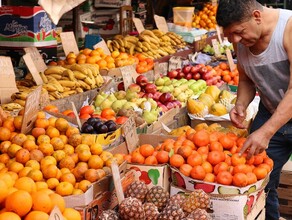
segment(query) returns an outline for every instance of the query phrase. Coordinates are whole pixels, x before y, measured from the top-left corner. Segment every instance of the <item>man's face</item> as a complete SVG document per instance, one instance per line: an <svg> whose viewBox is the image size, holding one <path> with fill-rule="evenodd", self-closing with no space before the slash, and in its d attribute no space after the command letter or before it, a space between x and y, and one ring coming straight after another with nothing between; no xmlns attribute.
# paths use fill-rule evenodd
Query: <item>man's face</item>
<svg viewBox="0 0 292 220"><path fill-rule="evenodd" d="M228 37L229 41L233 43L240 43L247 47L251 47L252 46L257 42L260 37L260 31L259 27L253 18L250 19L250 20L242 22L239 23L239 22L232 24L226 28L224 30L224 35Z"/></svg>

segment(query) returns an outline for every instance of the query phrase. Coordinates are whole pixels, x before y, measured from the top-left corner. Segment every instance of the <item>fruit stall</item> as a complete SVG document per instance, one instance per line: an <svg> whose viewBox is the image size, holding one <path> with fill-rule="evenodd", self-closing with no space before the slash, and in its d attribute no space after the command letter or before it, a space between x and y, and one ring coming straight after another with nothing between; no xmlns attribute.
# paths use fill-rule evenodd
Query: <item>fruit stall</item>
<svg viewBox="0 0 292 220"><path fill-rule="evenodd" d="M22 13L17 6L0 6L0 17L5 18L10 30L1 35L0 42L0 184L0 220L42 220L149 219L214 219L265 220L265 190L273 164L265 151L248 159L239 152L249 134L250 125L257 112L259 97L255 98L249 106L245 122L247 129L239 129L233 126L229 117L229 112L235 104L239 75L233 46L216 25L216 2L205 1L199 8L192 11L190 25L180 25L155 14L153 28L146 28L143 22L132 21L133 31L126 34L119 33L99 35L99 39L92 47L80 46L74 32L70 31L57 32L57 22L46 5L32 7L24 13L32 15L29 21L19 15L18 25L37 23L39 27L11 39L13 17L7 11L18 15ZM280 209L282 214L291 215L291 159L285 166L279 187ZM52 42L62 53L53 57L45 56L41 48L49 47ZM115 27L116 23L108 23L104 32ZM95 5L109 5L108 1L95 1ZM81 34L91 35L84 27ZM93 21L94 27L104 25ZM125 5L114 5L116 10ZM88 19L97 18L87 13ZM14 56L10 51L20 51Z"/></svg>

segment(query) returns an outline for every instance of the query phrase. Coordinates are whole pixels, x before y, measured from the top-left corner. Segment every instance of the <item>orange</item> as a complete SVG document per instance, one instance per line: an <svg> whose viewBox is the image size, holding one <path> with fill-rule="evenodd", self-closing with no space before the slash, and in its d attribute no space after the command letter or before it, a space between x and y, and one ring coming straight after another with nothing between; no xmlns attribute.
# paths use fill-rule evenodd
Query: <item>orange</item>
<svg viewBox="0 0 292 220"><path fill-rule="evenodd" d="M0 162L4 164L6 164L9 160L10 158L8 154L6 153L2 153L4 154L0 154Z"/></svg>
<svg viewBox="0 0 292 220"><path fill-rule="evenodd" d="M58 206L59 210L62 212L64 211L66 206L65 201L63 197L56 193L51 193L53 194L49 194L50 200L51 198L52 206L53 207Z"/></svg>
<svg viewBox="0 0 292 220"><path fill-rule="evenodd" d="M8 188L13 187L13 186L15 183L16 178L15 180L10 173L3 173L1 174L0 175L0 180L3 180L7 186Z"/></svg>
<svg viewBox="0 0 292 220"><path fill-rule="evenodd" d="M0 127L0 141L9 141L11 136L11 132L8 128L4 127Z"/></svg>
<svg viewBox="0 0 292 220"><path fill-rule="evenodd" d="M62 196L67 196L72 194L74 187L71 183L67 182L61 182L57 185L56 189L56 193L57 193Z"/></svg>
<svg viewBox="0 0 292 220"><path fill-rule="evenodd" d="M215 182L215 178L216 178L214 174L212 173L206 173L206 175L204 179L203 180L203 181L208 182Z"/></svg>
<svg viewBox="0 0 292 220"><path fill-rule="evenodd" d="M169 160L169 153L166 151L165 151L161 150L163 151L158 151L156 155L157 160L159 164L167 163Z"/></svg>
<svg viewBox="0 0 292 220"><path fill-rule="evenodd" d="M76 147L80 144L82 143L82 138L81 134L77 133L75 133L70 136L67 135L67 131L68 131L67 129L66 134L68 137L68 143L74 147Z"/></svg>
<svg viewBox="0 0 292 220"><path fill-rule="evenodd" d="M183 157L181 155L177 154L173 154L170 158L169 162L171 166L172 166L179 168L183 163L184 165L185 161Z"/></svg>
<svg viewBox="0 0 292 220"><path fill-rule="evenodd" d="M42 167L42 172L45 179L53 178L57 177L58 171L58 167L54 164L48 164L46 167L45 165L43 169Z"/></svg>
<svg viewBox="0 0 292 220"><path fill-rule="evenodd" d="M4 182L5 181L1 179L0 182L0 203L1 203L5 200L8 195L8 188L7 184Z"/></svg>
<svg viewBox="0 0 292 220"><path fill-rule="evenodd" d="M239 173L243 173L247 174L246 173L251 171L250 169L249 171L249 166L246 164L239 164L235 166L234 166L233 170L233 174Z"/></svg>
<svg viewBox="0 0 292 220"><path fill-rule="evenodd" d="M35 181L35 182L40 181L44 180L43 179L43 173L39 170L33 170L32 168L32 170L28 172L27 177L28 177Z"/></svg>
<svg viewBox="0 0 292 220"><path fill-rule="evenodd" d="M44 156L49 156L53 154L54 150L54 148L52 144L48 143L41 143L40 145L39 143L38 149L42 152Z"/></svg>
<svg viewBox="0 0 292 220"><path fill-rule="evenodd" d="M52 127L48 127L46 130L46 135L47 135L51 138L55 137L59 137L60 135L60 131L56 128Z"/></svg>
<svg viewBox="0 0 292 220"><path fill-rule="evenodd" d="M76 154L78 154L79 161L83 162L87 162L90 158L92 155L90 150L84 150L80 151Z"/></svg>
<svg viewBox="0 0 292 220"><path fill-rule="evenodd" d="M235 166L239 164L245 164L246 162L246 158L243 156L239 156L239 153L234 153L231 157L231 162L233 166Z"/></svg>
<svg viewBox="0 0 292 220"><path fill-rule="evenodd" d="M14 161L12 162L8 165L7 166L8 170L11 171L15 172L16 173L20 172L20 169L21 171L24 167L25 166L21 163Z"/></svg>
<svg viewBox="0 0 292 220"><path fill-rule="evenodd" d="M45 133L45 129L43 128L33 128L31 132L32 135L36 138L37 138L41 135L44 135Z"/></svg>
<svg viewBox="0 0 292 220"><path fill-rule="evenodd" d="M231 137L227 135L224 135L220 137L219 140L219 141L223 147L223 148L228 150L232 148L235 144L235 142Z"/></svg>
<svg viewBox="0 0 292 220"><path fill-rule="evenodd" d="M203 161L203 159L201 155L195 151L187 158L187 163L192 166L192 167L197 165L201 165Z"/></svg>
<svg viewBox="0 0 292 220"><path fill-rule="evenodd" d="M48 189L48 184L46 182L40 181L38 182L36 182L37 191L43 190L44 189Z"/></svg>
<svg viewBox="0 0 292 220"><path fill-rule="evenodd" d="M17 214L13 212L8 212L6 211L0 214L0 220L21 220L21 218Z"/></svg>
<svg viewBox="0 0 292 220"><path fill-rule="evenodd" d="M44 118L39 118L37 119L36 120L34 126L36 128L44 128L44 129L48 128L49 124L49 123L48 119Z"/></svg>
<svg viewBox="0 0 292 220"><path fill-rule="evenodd" d="M98 180L98 171L95 169L87 169L84 174L85 179L91 182L92 183Z"/></svg>
<svg viewBox="0 0 292 220"><path fill-rule="evenodd" d="M51 143L55 151L57 150L61 150L63 149L65 144L64 144L63 140L59 137L53 137L50 142L50 145Z"/></svg>
<svg viewBox="0 0 292 220"><path fill-rule="evenodd" d="M23 219L26 220L47 220L49 219L49 215L45 212L39 211L32 211Z"/></svg>
<svg viewBox="0 0 292 220"><path fill-rule="evenodd" d="M88 188L91 184L91 182L87 180L81 180L78 185L78 188L82 190L84 192L86 192Z"/></svg>
<svg viewBox="0 0 292 220"><path fill-rule="evenodd" d="M212 151L216 150L219 151L223 151L223 147L221 143L217 141L214 141L210 143L209 150Z"/></svg>
<svg viewBox="0 0 292 220"><path fill-rule="evenodd" d="M42 191L36 191L38 192L33 192L31 195L33 203L32 210L37 211L41 211L47 213L49 213L52 209L52 203L50 198L48 194Z"/></svg>
<svg viewBox="0 0 292 220"><path fill-rule="evenodd" d="M24 164L29 160L30 160L30 153L27 149L21 148L23 149L18 150L15 155L15 158L17 162Z"/></svg>
<svg viewBox="0 0 292 220"><path fill-rule="evenodd" d="M186 159L187 158L191 155L193 151L191 146L187 145L183 145L179 147L176 153L182 156L182 157Z"/></svg>
<svg viewBox="0 0 292 220"><path fill-rule="evenodd" d="M33 169L40 169L40 163L38 161L34 160L30 160L26 162L25 167L31 167Z"/></svg>
<svg viewBox="0 0 292 220"><path fill-rule="evenodd" d="M66 133L65 133L68 138L74 134L79 134L80 133L78 128L76 127L70 126L66 131Z"/></svg>
<svg viewBox="0 0 292 220"><path fill-rule="evenodd" d="M216 182L220 184L227 185L231 185L233 180L233 177L231 173L227 171L222 171L218 173L216 177Z"/></svg>
<svg viewBox="0 0 292 220"><path fill-rule="evenodd" d="M213 166L211 165L212 164L207 161L204 161L201 166L203 167L206 173L212 173L213 171Z"/></svg>
<svg viewBox="0 0 292 220"><path fill-rule="evenodd" d="M61 132L67 132L65 131L69 128L69 124L67 120L63 118L58 118L55 122L55 128L56 128Z"/></svg>
<svg viewBox="0 0 292 220"><path fill-rule="evenodd" d="M67 155L70 155L74 153L74 147L72 145L66 144L65 143L63 150Z"/></svg>
<svg viewBox="0 0 292 220"><path fill-rule="evenodd" d="M43 143L45 143L49 144L50 142L50 137L49 136L45 134L41 134L41 135L37 137L37 144L39 145Z"/></svg>
<svg viewBox="0 0 292 220"><path fill-rule="evenodd" d="M225 156L224 152L216 151L212 151L208 153L207 160L209 162L214 166L219 163L225 160Z"/></svg>
<svg viewBox="0 0 292 220"><path fill-rule="evenodd" d="M32 140L28 139L24 141L22 145L23 148L28 150L29 151L33 151L31 150L37 149L38 146L36 145L35 140Z"/></svg>
<svg viewBox="0 0 292 220"><path fill-rule="evenodd" d="M206 173L204 169L201 165L197 165L193 167L190 173L191 177L195 179L203 180L205 178L206 174Z"/></svg>
<svg viewBox="0 0 292 220"><path fill-rule="evenodd" d="M50 104L46 106L42 109L44 110L56 113L60 112L59 111L57 106Z"/></svg>
<svg viewBox="0 0 292 220"><path fill-rule="evenodd" d="M65 158L61 159L61 161L59 163L59 167L62 168L68 168L70 170L74 168L75 166L75 162L71 156L65 156Z"/></svg>
<svg viewBox="0 0 292 220"><path fill-rule="evenodd" d="M253 164L256 166L264 162L264 159L262 155L260 154L256 154L258 155L254 155L254 160Z"/></svg>
<svg viewBox="0 0 292 220"><path fill-rule="evenodd" d="M21 149L22 149L22 147L16 144L12 144L8 147L7 152L10 157L11 158L15 157L16 152Z"/></svg>
<svg viewBox="0 0 292 220"><path fill-rule="evenodd" d="M247 180L247 185L253 184L257 182L257 176L252 172L248 172L247 174L246 172Z"/></svg>
<svg viewBox="0 0 292 220"><path fill-rule="evenodd" d="M2 154L5 153L7 153L7 150L10 145L11 145L11 141L2 141L0 145L0 150ZM0 128L1 130L1 126Z"/></svg>
<svg viewBox="0 0 292 220"><path fill-rule="evenodd" d="M35 160L39 162L44 158L44 154L38 149L33 149L30 153L30 160Z"/></svg>
<svg viewBox="0 0 292 220"><path fill-rule="evenodd" d="M182 174L186 176L190 176L191 171L193 167L191 165L187 164L182 164L184 165L181 165L179 169Z"/></svg>
<svg viewBox="0 0 292 220"><path fill-rule="evenodd" d="M32 207L32 198L30 194L26 191L22 190L17 190L19 191L16 191L7 196L5 203L5 208L8 212L12 211L19 215L21 217L25 216L31 209Z"/></svg>
<svg viewBox="0 0 292 220"><path fill-rule="evenodd" d="M247 174L241 173L235 173L233 176L233 180L232 182L234 186L243 187L247 185L248 183L248 179L246 175Z"/></svg>
<svg viewBox="0 0 292 220"><path fill-rule="evenodd" d="M229 171L229 165L225 162L221 162L219 163L214 166L214 170L213 172L216 176L219 172L224 171Z"/></svg>
<svg viewBox="0 0 292 220"><path fill-rule="evenodd" d="M9 132L13 132L15 131L14 122L14 117L10 116L4 121L3 122L2 127L7 128L11 131Z"/></svg>
<svg viewBox="0 0 292 220"><path fill-rule="evenodd" d="M267 169L264 167L255 167L252 172L256 175L258 181L259 180L264 179L266 177L268 173Z"/></svg>
<svg viewBox="0 0 292 220"><path fill-rule="evenodd" d="M59 185L59 180L56 178L49 178L48 180L47 178L47 182L46 180L49 189L53 190L54 189Z"/></svg>
<svg viewBox="0 0 292 220"><path fill-rule="evenodd" d="M143 164L145 161L145 157L139 152L133 152L132 155L131 159L132 163L134 163Z"/></svg>
<svg viewBox="0 0 292 220"><path fill-rule="evenodd" d="M209 132L207 130L203 129L198 131L193 135L193 141L195 145L195 146L199 147L203 146L207 146L208 145L210 141Z"/></svg>
<svg viewBox="0 0 292 220"><path fill-rule="evenodd" d="M158 163L158 162L155 156L151 155L151 156L146 157L144 163L144 164L149 165L157 165Z"/></svg>
<svg viewBox="0 0 292 220"><path fill-rule="evenodd" d="M111 56L114 58L118 57L120 54L120 52L116 50L111 52Z"/></svg>
<svg viewBox="0 0 292 220"><path fill-rule="evenodd" d="M60 180L60 182L68 182L72 184L73 185L75 185L76 181L76 179L74 175L70 172L71 173L66 173L61 175Z"/></svg>
<svg viewBox="0 0 292 220"><path fill-rule="evenodd" d="M36 185L34 181L30 178L25 176L26 177L21 177L16 180L14 186L14 187L20 190L23 190L28 192L31 193L36 191Z"/></svg>
<svg viewBox="0 0 292 220"><path fill-rule="evenodd" d="M98 143L93 143L95 144L90 145L90 150L93 155L100 155L101 154L103 150L102 145Z"/></svg>
<svg viewBox="0 0 292 220"><path fill-rule="evenodd" d="M140 146L139 149L140 152L142 156L147 157L152 155L154 151L154 147L152 145L148 144L144 144Z"/></svg>
<svg viewBox="0 0 292 220"><path fill-rule="evenodd" d="M62 214L63 214L64 217L68 220L81 220L81 214L76 210L72 208L65 208L65 209Z"/></svg>

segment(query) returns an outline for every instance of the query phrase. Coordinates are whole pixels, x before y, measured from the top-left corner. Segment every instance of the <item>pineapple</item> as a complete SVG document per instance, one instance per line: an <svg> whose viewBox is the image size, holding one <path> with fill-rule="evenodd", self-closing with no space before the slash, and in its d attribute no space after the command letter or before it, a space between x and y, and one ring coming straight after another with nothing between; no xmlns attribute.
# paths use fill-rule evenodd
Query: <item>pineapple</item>
<svg viewBox="0 0 292 220"><path fill-rule="evenodd" d="M169 200L168 205L173 204L177 205L181 207L181 205L185 202L185 198L186 199L184 195L180 194L175 194L171 196Z"/></svg>
<svg viewBox="0 0 292 220"><path fill-rule="evenodd" d="M198 208L196 209L189 214L186 218L186 220L210 220L212 219L210 215L209 215L205 209L202 209Z"/></svg>
<svg viewBox="0 0 292 220"><path fill-rule="evenodd" d="M106 210L102 212L98 218L100 220L118 220L119 218L117 213L113 210Z"/></svg>
<svg viewBox="0 0 292 220"><path fill-rule="evenodd" d="M204 209L208 209L210 204L210 199L208 195L201 189L196 189L191 193L189 194L188 198L187 198L182 206L183 210L188 213L190 213L196 209L199 208Z"/></svg>
<svg viewBox="0 0 292 220"><path fill-rule="evenodd" d="M164 208L162 212L160 214L159 213L158 220L180 220L184 218L185 214L182 209L178 205L172 204Z"/></svg>
<svg viewBox="0 0 292 220"><path fill-rule="evenodd" d="M125 192L125 196L126 198L129 197L137 198L138 199L143 203L145 199L145 197L148 191L148 189L146 185L143 181L134 181L134 182L130 184Z"/></svg>
<svg viewBox="0 0 292 220"><path fill-rule="evenodd" d="M145 220L157 220L158 218L159 212L157 207L152 203L149 203L147 202L143 204L143 206L145 213Z"/></svg>
<svg viewBox="0 0 292 220"><path fill-rule="evenodd" d="M161 211L166 205L169 199L169 193L160 186L155 186L151 188L146 195L146 201L152 203L157 206L158 210Z"/></svg>
<svg viewBox="0 0 292 220"><path fill-rule="evenodd" d="M126 198L120 203L119 210L120 219L125 220L145 220L145 213L141 201L136 198L130 197Z"/></svg>

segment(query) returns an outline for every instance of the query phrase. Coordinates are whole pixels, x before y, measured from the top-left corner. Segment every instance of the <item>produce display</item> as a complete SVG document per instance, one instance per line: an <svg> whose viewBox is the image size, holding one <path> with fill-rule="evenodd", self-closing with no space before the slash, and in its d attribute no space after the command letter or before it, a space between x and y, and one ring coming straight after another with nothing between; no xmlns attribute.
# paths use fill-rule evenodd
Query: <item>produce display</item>
<svg viewBox="0 0 292 220"><path fill-rule="evenodd" d="M202 10L199 11L194 14L193 19L192 27L197 28L202 28L207 30L214 29L215 29L216 25L216 15L217 7L216 5L212 5L212 3L206 3Z"/></svg>
<svg viewBox="0 0 292 220"><path fill-rule="evenodd" d="M167 55L174 54L178 49L185 48L186 44L181 36L173 32L169 32L165 33L157 29L153 30L145 30L138 35L140 36L128 36L116 35L113 40L108 40L107 45L111 52L117 51L121 52L125 52L131 55L138 53L140 53L147 57L154 58L152 59L157 59Z"/></svg>
<svg viewBox="0 0 292 220"><path fill-rule="evenodd" d="M177 194L170 196L168 192L162 186L155 186L148 189L145 183L141 181L135 181L127 187L125 194L125 198L119 206L117 212L110 210L106 210L102 212L99 219L104 220L109 218L112 219L144 219L148 220L155 219L159 220L168 219L186 219L199 220L203 219L210 220L211 218L207 211L210 206L210 200L208 195L202 190L195 190L191 193L186 195L182 194Z"/></svg>

